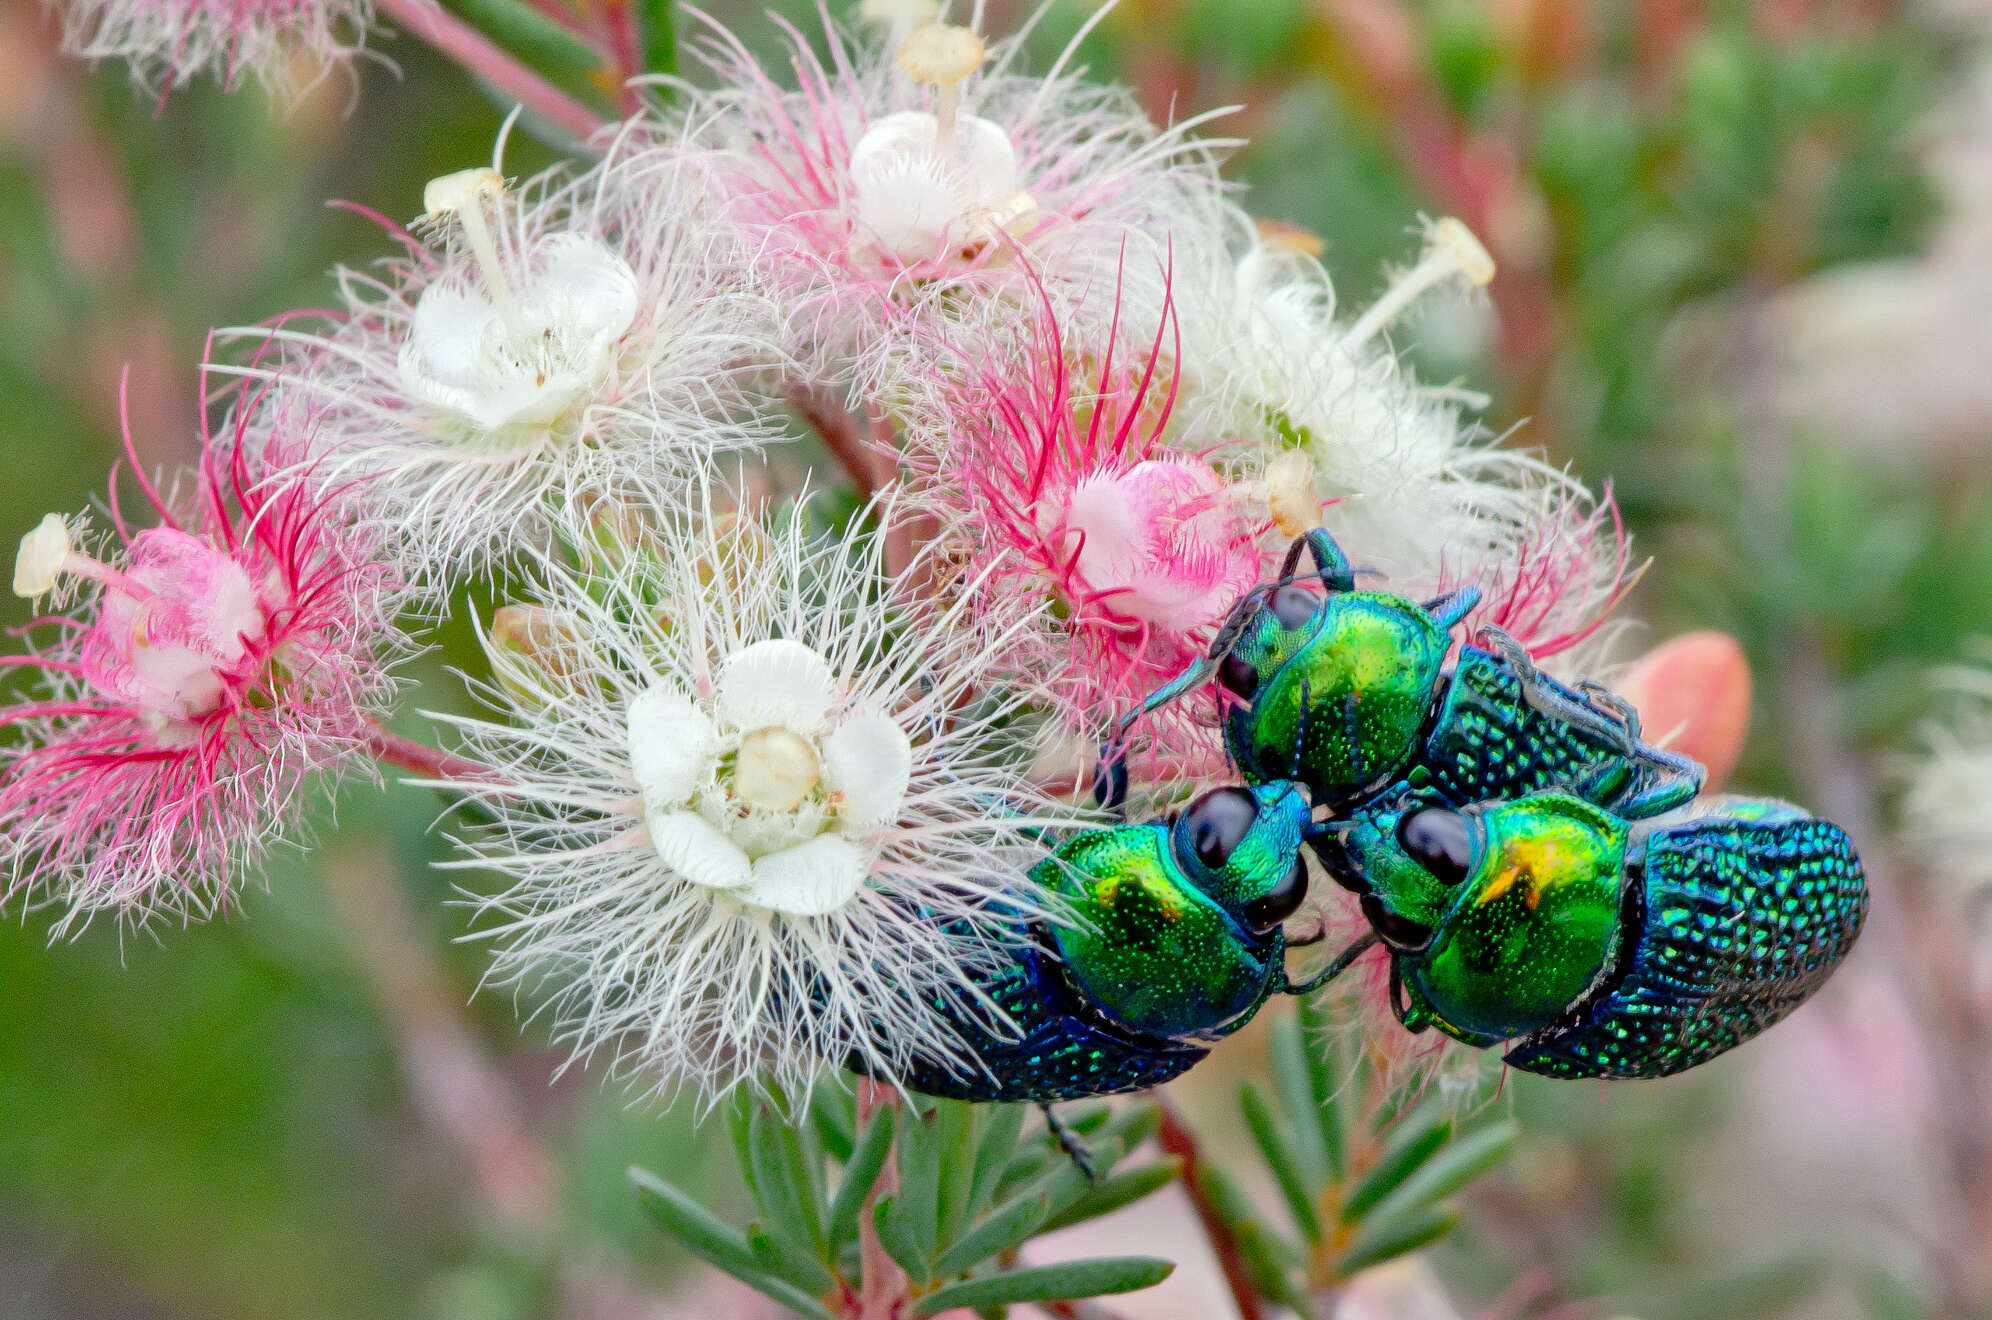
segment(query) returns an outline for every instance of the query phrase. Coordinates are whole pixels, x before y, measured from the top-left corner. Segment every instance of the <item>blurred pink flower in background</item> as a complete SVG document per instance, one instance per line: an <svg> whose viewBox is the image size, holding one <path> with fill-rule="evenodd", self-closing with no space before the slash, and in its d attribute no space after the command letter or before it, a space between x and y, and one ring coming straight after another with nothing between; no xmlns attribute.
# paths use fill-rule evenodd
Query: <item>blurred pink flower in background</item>
<svg viewBox="0 0 1992 1320"><path fill-rule="evenodd" d="M372 16L372 0L65 0L55 6L63 14L65 50L91 60L114 58L129 63L135 81L167 91L182 88L200 74L211 72L231 89L247 75L273 87L291 79L290 59L300 55L322 70L355 54L362 47Z"/></svg>

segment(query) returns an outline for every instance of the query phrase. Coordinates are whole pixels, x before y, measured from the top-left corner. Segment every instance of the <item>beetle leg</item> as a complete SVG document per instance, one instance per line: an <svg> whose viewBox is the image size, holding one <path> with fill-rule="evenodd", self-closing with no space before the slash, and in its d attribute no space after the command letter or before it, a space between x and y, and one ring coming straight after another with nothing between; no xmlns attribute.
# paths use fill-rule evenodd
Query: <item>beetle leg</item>
<svg viewBox="0 0 1992 1320"><path fill-rule="evenodd" d="M1480 590L1473 586L1466 586L1442 595L1424 604L1423 608L1435 617L1442 627L1449 630L1460 622L1480 601Z"/></svg>
<svg viewBox="0 0 1992 1320"><path fill-rule="evenodd" d="M1294 542L1288 553L1282 572L1282 578L1291 578L1296 567L1303 544L1313 558L1321 584L1328 593L1353 591L1355 587L1353 568L1339 546L1324 528L1316 527Z"/></svg>
<svg viewBox="0 0 1992 1320"><path fill-rule="evenodd" d="M1299 983L1288 980L1282 987L1282 992L1291 995L1303 995L1308 994L1347 971L1363 954L1380 942L1380 937L1372 930L1356 940L1336 955L1321 971Z"/></svg>
<svg viewBox="0 0 1992 1320"><path fill-rule="evenodd" d="M1042 1114L1049 1133L1061 1149L1085 1175L1089 1182L1097 1181L1098 1174L1090 1149L1083 1139L1055 1113L1050 1102L1040 1102L1038 1106Z"/></svg>
<svg viewBox="0 0 1992 1320"><path fill-rule="evenodd" d="M1119 743L1102 744L1092 778L1092 794L1097 805L1113 814L1122 822L1126 822L1126 801L1129 785L1129 778L1123 749Z"/></svg>

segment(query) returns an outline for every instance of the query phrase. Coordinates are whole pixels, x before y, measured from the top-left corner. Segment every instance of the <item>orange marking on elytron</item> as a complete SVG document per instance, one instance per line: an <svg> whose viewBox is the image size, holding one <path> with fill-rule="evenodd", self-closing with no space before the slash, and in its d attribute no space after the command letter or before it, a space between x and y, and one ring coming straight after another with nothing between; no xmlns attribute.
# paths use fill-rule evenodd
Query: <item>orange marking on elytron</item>
<svg viewBox="0 0 1992 1320"><path fill-rule="evenodd" d="M1504 870L1484 888L1476 900L1476 906L1485 906L1497 900L1513 888L1521 887L1521 900L1530 912L1536 911L1541 899L1541 885L1536 877L1539 869L1554 873L1554 841L1544 839L1517 839L1504 841Z"/></svg>

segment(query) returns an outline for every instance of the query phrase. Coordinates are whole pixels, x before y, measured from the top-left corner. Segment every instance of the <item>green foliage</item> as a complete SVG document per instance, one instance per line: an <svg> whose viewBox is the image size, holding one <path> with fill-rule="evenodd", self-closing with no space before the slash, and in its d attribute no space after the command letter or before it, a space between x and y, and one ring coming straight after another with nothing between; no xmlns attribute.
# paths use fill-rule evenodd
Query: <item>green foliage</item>
<svg viewBox="0 0 1992 1320"><path fill-rule="evenodd" d="M1268 1299L1308 1313L1306 1299L1365 1269L1429 1245L1448 1234L1460 1220L1449 1199L1501 1164L1514 1147L1518 1128L1508 1121L1475 1123L1462 1137L1439 1102L1387 1084L1365 1064L1350 1062L1342 1048L1344 1035L1327 1028L1318 1003L1309 1001L1298 1015L1279 1018L1272 1026L1274 1085L1270 1092L1251 1080L1240 1085L1240 1106L1252 1139L1281 1192L1278 1216L1263 1214L1220 1169L1207 1169L1209 1192L1241 1247L1256 1286Z"/></svg>
<svg viewBox="0 0 1992 1320"><path fill-rule="evenodd" d="M826 1081L799 1106L805 1121L774 1098L740 1102L729 1113L730 1138L755 1216L742 1228L726 1223L691 1196L651 1173L633 1168L629 1175L649 1216L690 1252L803 1316L828 1316L863 1287L861 1229L868 1224L880 1246L907 1277L913 1314L1032 1301L1066 1300L1134 1290L1157 1283L1173 1267L1150 1258L1096 1259L1033 1267L1016 1264L1016 1254L1035 1236L1112 1212L1166 1185L1178 1171L1174 1160L1126 1161L1154 1133L1159 1116L1152 1104L1077 1107L1066 1120L1085 1140L1098 1176L1091 1180L1041 1130L1027 1134L1025 1109L922 1099L909 1109L881 1105L859 1129L854 1098L846 1086Z"/></svg>

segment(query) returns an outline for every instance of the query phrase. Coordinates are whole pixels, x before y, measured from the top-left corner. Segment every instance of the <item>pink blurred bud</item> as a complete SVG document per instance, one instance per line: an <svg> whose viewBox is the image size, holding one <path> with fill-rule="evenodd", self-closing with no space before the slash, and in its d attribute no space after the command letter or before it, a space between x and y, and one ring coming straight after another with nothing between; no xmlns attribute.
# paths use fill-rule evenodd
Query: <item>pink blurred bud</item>
<svg viewBox="0 0 1992 1320"><path fill-rule="evenodd" d="M1748 733L1752 700L1752 680L1747 658L1735 637L1714 630L1683 634L1652 649L1629 666L1615 687L1640 712L1647 739L1700 761L1708 770L1708 787L1718 787L1728 778L1740 757Z"/></svg>

